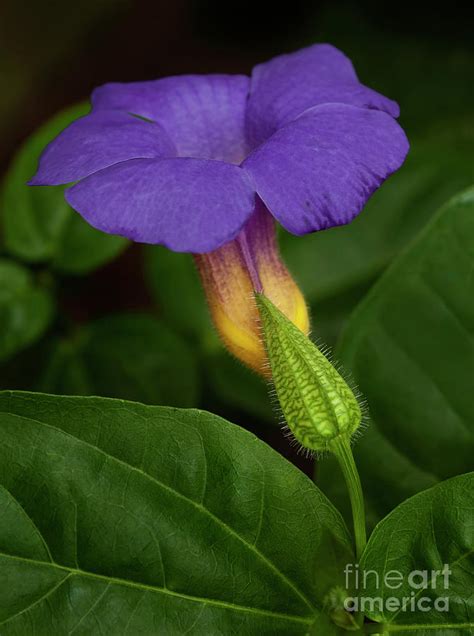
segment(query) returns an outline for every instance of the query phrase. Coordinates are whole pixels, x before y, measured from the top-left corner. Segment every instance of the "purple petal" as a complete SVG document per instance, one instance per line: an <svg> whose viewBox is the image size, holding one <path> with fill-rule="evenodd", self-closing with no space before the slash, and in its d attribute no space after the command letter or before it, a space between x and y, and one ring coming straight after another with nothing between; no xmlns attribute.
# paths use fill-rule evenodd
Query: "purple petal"
<svg viewBox="0 0 474 636"><path fill-rule="evenodd" d="M359 213L370 196L388 176L400 167L408 151L408 142L402 129L392 117L381 111L364 109L342 104L325 104L307 111L296 120L277 131L268 141L254 151L243 164L254 180L257 192L271 212L288 231L299 235L350 222Z"/></svg>
<svg viewBox="0 0 474 636"><path fill-rule="evenodd" d="M360 84L351 62L341 51L328 44L321 44L311 46L293 53L279 56L254 68L252 75L247 117L247 133L253 145L261 143L283 125L290 122L307 109L320 104L333 102L350 104L356 106L382 110L397 118L399 114L399 108L395 102Z"/></svg>
<svg viewBox="0 0 474 636"><path fill-rule="evenodd" d="M176 151L166 132L158 124L141 120L129 114L116 111L104 111L92 113L73 122L55 139L47 146L41 156L37 173L29 183L31 185L56 185L74 182L111 165L134 158L151 158L169 156L175 156Z"/></svg>
<svg viewBox="0 0 474 636"><path fill-rule="evenodd" d="M255 192L246 173L238 166L215 161L185 158L181 159L131 160L111 167L92 175L66 191L66 199L91 225L107 233L123 235L137 242L162 244L175 251L202 253L213 250L236 236L254 209L255 201Z"/></svg>
<svg viewBox="0 0 474 636"><path fill-rule="evenodd" d="M191 75L166 78L154 81L125 84L114 83L105 85L95 90L92 96L93 109L112 108L132 112L161 123L175 144L180 156L196 157L221 160L239 164L246 154L245 133L245 114L249 85L249 78L245 76L219 75Z"/></svg>

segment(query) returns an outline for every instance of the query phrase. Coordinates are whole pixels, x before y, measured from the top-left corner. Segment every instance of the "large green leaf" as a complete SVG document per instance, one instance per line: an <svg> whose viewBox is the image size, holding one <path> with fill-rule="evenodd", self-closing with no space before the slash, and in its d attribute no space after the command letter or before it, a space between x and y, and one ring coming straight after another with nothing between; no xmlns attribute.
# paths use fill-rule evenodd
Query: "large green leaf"
<svg viewBox="0 0 474 636"><path fill-rule="evenodd" d="M339 356L353 375L369 405L372 423L354 449L365 491L372 509L380 517L409 496L442 480L471 470L474 465L474 393L472 389L474 364L474 188L448 203L378 282L353 316L342 340ZM321 467L324 488L330 490L335 480L333 462L322 462Z"/></svg>
<svg viewBox="0 0 474 636"><path fill-rule="evenodd" d="M99 634L306 634L314 621L323 623L324 634L337 633L320 614L325 596L334 585L343 585L343 565L353 558L346 529L338 513L308 478L253 435L211 414L196 410L187 411L97 398L62 398L38 394L7 392L0 394L0 483L1 487L0 544L1 634Z"/></svg>
<svg viewBox="0 0 474 636"><path fill-rule="evenodd" d="M52 187L30 187L26 183L35 173L39 156L47 144L72 121L87 113L89 107L85 104L80 104L60 113L48 122L30 137L16 155L6 175L3 189L2 208L4 227L4 238L7 249L12 255L29 262L53 261L56 269L69 273L86 273L113 258L126 246L127 242L121 237L106 235L89 226L65 201L62 186Z"/></svg>
<svg viewBox="0 0 474 636"><path fill-rule="evenodd" d="M82 275L89 273L117 257L129 245L124 237L106 234L92 227L77 213L70 208L66 223L56 246L52 264L54 269L65 274Z"/></svg>
<svg viewBox="0 0 474 636"><path fill-rule="evenodd" d="M393 633L415 634L471 635L474 630L474 536L473 528L474 510L474 473L453 478L415 496L399 506L377 526L369 541L361 562L358 596L376 600L374 607L366 606L368 616L375 621L384 623L384 634Z"/></svg>
<svg viewBox="0 0 474 636"><path fill-rule="evenodd" d="M198 380L195 359L189 347L170 328L151 316L139 314L118 314L103 318L84 327L73 338L53 342L50 346L49 359L43 372L38 388L43 391L74 395L97 395L137 400L153 404L166 404L185 407L196 405L198 397Z"/></svg>
<svg viewBox="0 0 474 636"><path fill-rule="evenodd" d="M0 261L0 360L7 358L13 354L31 344L41 336L51 321L53 314L53 302L50 294L46 289L35 284L29 271L16 263L4 259Z"/></svg>

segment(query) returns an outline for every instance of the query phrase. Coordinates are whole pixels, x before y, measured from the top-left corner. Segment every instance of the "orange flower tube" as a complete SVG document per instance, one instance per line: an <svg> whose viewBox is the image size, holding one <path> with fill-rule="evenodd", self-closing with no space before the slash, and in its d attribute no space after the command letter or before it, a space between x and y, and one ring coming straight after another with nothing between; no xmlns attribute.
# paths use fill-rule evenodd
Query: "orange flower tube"
<svg viewBox="0 0 474 636"><path fill-rule="evenodd" d="M205 292L214 324L226 348L241 361L258 373L264 376L268 376L267 359L262 341L258 310L254 296L255 291L263 293L307 336L309 329L309 316L304 298L299 288L281 259L278 248L275 229L275 222L263 205L259 203L253 215L236 238L214 251L204 254L195 255L195 259Z"/></svg>

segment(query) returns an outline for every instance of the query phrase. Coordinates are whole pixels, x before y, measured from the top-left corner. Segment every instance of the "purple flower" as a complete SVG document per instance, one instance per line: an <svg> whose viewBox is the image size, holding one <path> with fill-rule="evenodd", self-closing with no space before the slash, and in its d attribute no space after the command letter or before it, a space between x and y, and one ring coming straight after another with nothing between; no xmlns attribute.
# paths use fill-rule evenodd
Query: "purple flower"
<svg viewBox="0 0 474 636"><path fill-rule="evenodd" d="M64 192L67 200L91 225L105 232L123 235L135 241L165 245L173 250L194 253L216 327L228 349L247 365L265 375L266 355L260 335L253 290L261 291L305 333L309 332L309 318L303 295L279 257L273 217L289 231L299 235L350 222L359 213L374 190L402 164L408 150L408 141L395 119L400 111L395 103L359 83L351 62L333 46L322 44L276 58L254 68L251 77L226 75L182 76L129 84L108 84L93 91L91 113L70 125L45 149L32 185L54 185L78 182Z"/></svg>
<svg viewBox="0 0 474 636"><path fill-rule="evenodd" d="M299 235L350 222L358 214L373 191L402 164L408 149L407 139L394 118L400 113L397 104L359 83L350 60L332 46L321 43L254 67L251 78L238 75L181 76L129 84L108 84L93 91L91 113L70 125L45 149L32 185L76 184L65 191L66 200L92 225L105 232L123 235L135 241L162 244L175 251L209 253L236 237L261 203L288 231Z"/></svg>

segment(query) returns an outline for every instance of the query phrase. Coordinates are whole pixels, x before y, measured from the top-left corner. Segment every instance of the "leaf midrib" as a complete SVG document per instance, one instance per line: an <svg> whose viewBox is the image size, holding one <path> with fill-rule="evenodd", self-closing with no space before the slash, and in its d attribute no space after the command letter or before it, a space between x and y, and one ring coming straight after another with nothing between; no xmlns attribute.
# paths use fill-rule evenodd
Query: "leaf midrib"
<svg viewBox="0 0 474 636"><path fill-rule="evenodd" d="M282 571L275 566L264 554L238 534L228 525L211 512L210 510L183 494L140 469L108 453L91 443L77 437L63 430L45 422L29 417L19 415L5 411L9 414L26 420L48 428L56 432L64 435L72 439L77 443L82 444L93 449L107 458L118 463L123 466L140 474L163 489L171 493L194 507L202 513L208 515L208 517L232 536L242 543L248 550L252 552L270 569L306 604L313 614L319 609L311 603L307 598Z"/></svg>
<svg viewBox="0 0 474 636"><path fill-rule="evenodd" d="M466 629L474 627L474 623L454 623L436 624L408 624L404 625L400 624L381 624L381 628L385 629L385 633L391 633L405 631L429 630L450 629Z"/></svg>
<svg viewBox="0 0 474 636"><path fill-rule="evenodd" d="M38 601L40 601L48 594L60 588L64 582L74 576L94 579L112 585L118 585L138 589L143 592L150 592L169 596L192 602L201 603L235 611L241 611L309 625L313 622L315 617L305 617L282 613L243 605L239 605L225 601L214 599L190 595L182 592L178 592L162 587L154 586L129 580L99 574L75 568L60 565L54 562L42 561L21 557L0 552L0 558L12 559L30 565L53 568L67 573L65 577L58 583L57 583ZM4 624L18 615L18 613L13 616L8 618L0 624ZM26 610L33 606L38 600L24 609Z"/></svg>

